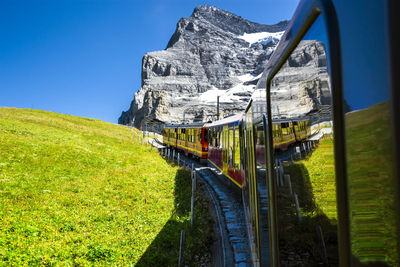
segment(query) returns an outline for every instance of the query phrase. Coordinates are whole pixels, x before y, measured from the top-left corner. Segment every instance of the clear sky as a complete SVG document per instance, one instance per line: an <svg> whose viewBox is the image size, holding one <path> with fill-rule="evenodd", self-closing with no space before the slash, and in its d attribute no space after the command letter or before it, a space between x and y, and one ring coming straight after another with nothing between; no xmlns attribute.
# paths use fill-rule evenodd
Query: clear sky
<svg viewBox="0 0 400 267"><path fill-rule="evenodd" d="M295 0L219 0L212 1L186 0L28 0L0 0L0 106L41 109L84 117L96 118L115 123L123 110L128 109L134 93L141 87L141 59L146 52L165 49L179 19L190 16L195 7L204 4L212 5L229 11L251 21L266 24L274 24L280 21L291 18L299 1Z"/></svg>

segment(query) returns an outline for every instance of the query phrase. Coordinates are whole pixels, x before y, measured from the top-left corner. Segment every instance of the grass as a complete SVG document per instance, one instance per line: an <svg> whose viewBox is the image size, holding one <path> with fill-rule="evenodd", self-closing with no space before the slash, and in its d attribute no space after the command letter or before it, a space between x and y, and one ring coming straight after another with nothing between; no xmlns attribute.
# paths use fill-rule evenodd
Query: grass
<svg viewBox="0 0 400 267"><path fill-rule="evenodd" d="M191 181L189 173L167 162L153 149L139 144L137 137L142 134L135 130L93 119L82 118L37 110L6 108L0 108L0 266L13 265L124 265L143 263L166 266L177 265L180 229L188 228L190 217L189 210ZM199 199L196 211L198 215L197 227L205 232L188 230L186 262L208 253L206 245L210 242L209 232L211 224L207 215L207 204L200 189L197 198ZM158 252L150 255L149 250Z"/></svg>
<svg viewBox="0 0 400 267"><path fill-rule="evenodd" d="M393 168L397 163L393 161L393 155L390 124L389 105L388 101L374 105L369 108L346 114L345 121L347 130L346 135L348 174L348 186L350 217L351 246L353 254L355 260L363 262L370 261L382 261L392 266L398 266L399 256L395 208L396 194L395 190L397 182L393 173Z"/></svg>
<svg viewBox="0 0 400 267"><path fill-rule="evenodd" d="M351 249L353 265L357 266L365 264L380 266L398 266L399 260L398 239L396 223L396 188L397 184L393 170L396 163L393 159L393 145L390 125L389 102L383 102L362 110L352 112L345 115L346 136L347 185L349 204L349 220ZM322 141L316 150L307 158L285 167L285 171L291 174L294 189L299 195L299 200L304 220L301 224L296 223L296 215L292 199L287 196L287 192L280 192L278 204L279 208L279 221L284 223L281 228L280 235L282 241L281 250L291 252L298 248L302 248L298 254L308 251L316 259L320 258L313 244L317 241L312 234L314 225L321 225L328 244L332 249L328 254L331 264L336 258L334 249L336 236L335 227L336 223L335 182L332 140L327 139ZM283 254L285 260L287 255Z"/></svg>
<svg viewBox="0 0 400 267"><path fill-rule="evenodd" d="M280 230L279 234L280 242L281 262L311 266L317 265L322 263L323 259L315 227L320 226L323 232L328 256L328 260L331 265L338 265L337 235L336 194L334 164L333 143L332 139L325 139L320 141L319 145L309 156L302 160L284 165L285 173L290 175L292 183L293 190L298 196L301 213L303 219L301 223L298 222L293 197L289 195L287 188L281 188L278 197L278 213L280 225Z"/></svg>
<svg viewBox="0 0 400 267"><path fill-rule="evenodd" d="M312 187L312 192L316 206L330 219L337 219L336 196L336 187L335 176L334 161L333 140L328 138L321 141L316 150L312 154L312 155L304 160L294 163L305 166L302 168L302 177L309 177L310 186Z"/></svg>

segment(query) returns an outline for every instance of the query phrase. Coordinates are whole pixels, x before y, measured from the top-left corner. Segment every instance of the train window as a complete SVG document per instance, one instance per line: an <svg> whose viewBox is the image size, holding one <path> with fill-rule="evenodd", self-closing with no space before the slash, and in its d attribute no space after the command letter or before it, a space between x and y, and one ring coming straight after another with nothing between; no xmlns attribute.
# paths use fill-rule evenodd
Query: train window
<svg viewBox="0 0 400 267"><path fill-rule="evenodd" d="M217 137L217 129L214 128L213 131L213 140L214 138L213 142L213 146L216 147L217 147L217 143L218 145L217 140L218 142Z"/></svg>
<svg viewBox="0 0 400 267"><path fill-rule="evenodd" d="M276 216L278 222L275 243L278 247L280 264L288 266L300 265L305 266L314 266L323 264L327 261L332 266L338 265L337 217L336 196L336 184L332 122L331 91L326 32L323 18L319 16L314 23L296 47L288 56L272 79L269 87L271 98L271 115L273 122L277 123L282 120L280 124L282 135L274 134L274 153L275 169L274 176L269 176L270 181L276 185L276 191L269 194L277 196L270 201L276 201L276 209L272 216ZM326 248L325 252L321 250L320 245L321 236L323 236ZM279 126L276 127L275 132L279 132Z"/></svg>
<svg viewBox="0 0 400 267"><path fill-rule="evenodd" d="M217 129L214 128L213 131L214 145L214 147L217 147L217 140L218 142L217 137Z"/></svg>
<svg viewBox="0 0 400 267"><path fill-rule="evenodd" d="M234 131L234 138L235 138L234 142L235 146L234 151L234 167L236 170L240 170L240 140L239 127L237 126Z"/></svg>
<svg viewBox="0 0 400 267"><path fill-rule="evenodd" d="M365 18L374 17L368 24L372 26L382 25L376 28L374 38L370 38L369 33L358 33L358 37L369 38L367 46L363 45L362 49L352 49L345 52L348 56L344 60L345 76L343 80L345 149L345 157L347 169L347 196L351 254L354 265L373 266L400 266L400 260L399 189L399 181L395 171L399 166L400 162L395 157L395 141L400 137L394 135L393 123L392 119L397 115L394 108L400 99L389 88L387 84L389 74L398 84L398 69L391 73L389 60L394 60L394 55L389 59L388 50L383 48L375 50L373 61L363 53L371 47L375 47L382 42L377 40L387 38L383 25L388 20L384 1L372 1L365 10ZM352 67L353 62L358 64L356 69ZM392 90L396 91L397 87L392 86ZM398 20L393 17L393 22ZM359 24L364 26L364 22Z"/></svg>
<svg viewBox="0 0 400 267"><path fill-rule="evenodd" d="M257 136L256 145L261 146L265 145L264 144L264 131L263 127L258 126L257 129Z"/></svg>
<svg viewBox="0 0 400 267"><path fill-rule="evenodd" d="M222 148L221 145L222 129L218 128L217 129L217 138L216 147L221 148Z"/></svg>
<svg viewBox="0 0 400 267"><path fill-rule="evenodd" d="M278 130L279 130L275 122L273 125L273 137L279 137L279 133Z"/></svg>
<svg viewBox="0 0 400 267"><path fill-rule="evenodd" d="M214 144L213 143L214 147L217 147L217 129L214 128L213 130L213 134Z"/></svg>
<svg viewBox="0 0 400 267"><path fill-rule="evenodd" d="M209 127L208 133L209 131L209 141L211 145L215 147L216 138L216 134L214 129L210 128Z"/></svg>
<svg viewBox="0 0 400 267"><path fill-rule="evenodd" d="M216 147L220 148L218 147L220 147L221 133L220 129L218 127L216 130Z"/></svg>
<svg viewBox="0 0 400 267"><path fill-rule="evenodd" d="M229 161L229 165L230 167L234 167L234 131L231 127L229 130L228 141L228 145Z"/></svg>
<svg viewBox="0 0 400 267"><path fill-rule="evenodd" d="M208 129L209 141L210 145L214 146L215 148L215 143L216 139L215 134L215 130L211 128Z"/></svg>
<svg viewBox="0 0 400 267"><path fill-rule="evenodd" d="M217 147L217 131L214 127L213 132L213 133L214 145L213 143L214 147Z"/></svg>

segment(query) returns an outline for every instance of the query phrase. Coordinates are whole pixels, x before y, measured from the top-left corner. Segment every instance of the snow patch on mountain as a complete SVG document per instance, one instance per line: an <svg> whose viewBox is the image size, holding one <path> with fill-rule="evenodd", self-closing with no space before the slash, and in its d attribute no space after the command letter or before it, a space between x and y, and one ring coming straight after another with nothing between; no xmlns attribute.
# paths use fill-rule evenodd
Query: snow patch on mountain
<svg viewBox="0 0 400 267"><path fill-rule="evenodd" d="M242 35L237 37L244 40L249 43L249 47L255 44L259 43L263 45L266 45L274 41L275 42L279 42L280 39L284 33L284 31L280 31L282 32L265 32L249 33L245 33Z"/></svg>
<svg viewBox="0 0 400 267"><path fill-rule="evenodd" d="M198 100L200 103L212 105L212 104L216 104L218 95L220 103L234 103L238 101L243 101L243 98L247 98L250 97L255 88L255 83L249 83L257 80L261 77L261 74L254 76L250 74L240 75L235 77L242 82L230 88L225 90L221 90L213 86L211 89L201 94L198 98Z"/></svg>

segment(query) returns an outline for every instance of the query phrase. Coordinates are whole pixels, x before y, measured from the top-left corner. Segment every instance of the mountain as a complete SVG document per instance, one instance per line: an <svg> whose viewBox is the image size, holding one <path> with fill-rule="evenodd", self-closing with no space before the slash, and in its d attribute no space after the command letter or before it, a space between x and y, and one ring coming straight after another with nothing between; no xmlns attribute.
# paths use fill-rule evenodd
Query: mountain
<svg viewBox="0 0 400 267"><path fill-rule="evenodd" d="M315 119L331 120L331 95L330 82L328 70L326 49L324 43L317 40L301 40L295 49L271 81L271 103L272 119L278 119L293 118L306 116L310 118L315 116ZM256 88L265 91L266 85L267 69L262 75L257 84Z"/></svg>
<svg viewBox="0 0 400 267"><path fill-rule="evenodd" d="M165 50L146 53L142 61L142 86L135 95L129 109L122 113L118 121L120 124L133 125L138 128L145 128L144 118L171 123L177 123L199 121L205 121L216 118L216 108L217 96L220 96L220 108L222 115L237 113L245 108L254 90L258 80L268 60L280 39L289 22L283 21L273 25L264 25L249 21L227 11L211 6L204 5L195 8L190 17L180 19L174 32Z"/></svg>

